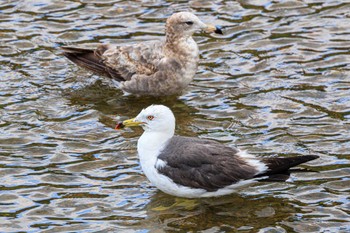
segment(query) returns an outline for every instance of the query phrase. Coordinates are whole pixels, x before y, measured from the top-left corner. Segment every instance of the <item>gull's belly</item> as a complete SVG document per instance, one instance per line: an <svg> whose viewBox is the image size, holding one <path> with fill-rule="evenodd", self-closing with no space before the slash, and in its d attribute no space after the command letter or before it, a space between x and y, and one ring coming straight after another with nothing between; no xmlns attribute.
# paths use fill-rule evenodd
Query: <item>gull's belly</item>
<svg viewBox="0 0 350 233"><path fill-rule="evenodd" d="M150 182L162 191L168 194L183 197L193 198L198 197L199 197L207 191L203 189L196 189L176 184L168 177L158 172L156 168L156 164L157 158L154 156L149 156L149 152L148 154L147 152L148 156L144 156L143 157L141 153L139 153L141 166L144 173Z"/></svg>
<svg viewBox="0 0 350 233"><path fill-rule="evenodd" d="M196 189L176 184L168 177L159 173L157 169L156 169L154 165L153 166L141 165L144 173L151 183L157 187L157 188L166 193L172 195L183 197L193 198L202 196L202 194L206 193L206 190L202 189Z"/></svg>
<svg viewBox="0 0 350 233"><path fill-rule="evenodd" d="M240 182L223 188L216 191L209 192L204 189L192 188L176 184L168 177L159 173L153 165L152 169L147 168L143 170L146 176L152 184L165 193L175 196L189 198L197 198L210 197L227 195L236 192L239 188L244 187L256 181L252 180L245 180Z"/></svg>
<svg viewBox="0 0 350 233"><path fill-rule="evenodd" d="M176 183L170 178L160 173L157 168L162 168L160 167L166 166L166 162L165 162L158 158L158 156L164 147L165 143L168 139L162 135L147 133L145 132L140 138L138 142L138 150L140 161L141 166L144 173L151 183L159 189L164 192L168 194L180 197L193 198L208 197L226 195L234 192L237 187L242 185L246 183L246 181L241 182L224 187L215 191L208 191L204 189L198 188L192 188L188 186L184 186ZM184 177L188 179L192 179L192 177Z"/></svg>
<svg viewBox="0 0 350 233"><path fill-rule="evenodd" d="M223 188L216 191L210 192L204 189L194 188L189 187L181 185L175 183L168 177L158 172L156 168L156 161L151 162L149 161L141 161L141 166L144 173L150 182L159 189L165 193L175 196L189 198L194 198L209 197L226 195L235 192L237 188L242 187L255 181L253 180L246 180Z"/></svg>

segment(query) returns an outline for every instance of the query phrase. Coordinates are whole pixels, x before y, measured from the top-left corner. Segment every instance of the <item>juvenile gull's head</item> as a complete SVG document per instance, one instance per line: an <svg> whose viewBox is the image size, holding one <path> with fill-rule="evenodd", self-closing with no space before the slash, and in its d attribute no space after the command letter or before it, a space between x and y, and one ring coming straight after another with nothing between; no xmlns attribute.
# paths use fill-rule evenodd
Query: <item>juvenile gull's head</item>
<svg viewBox="0 0 350 233"><path fill-rule="evenodd" d="M195 33L199 31L214 32L219 34L223 34L220 28L212 25L208 25L202 22L198 17L193 14L189 12L179 12L174 14L167 19L166 26L166 32L167 36L182 37L189 37L193 35Z"/></svg>

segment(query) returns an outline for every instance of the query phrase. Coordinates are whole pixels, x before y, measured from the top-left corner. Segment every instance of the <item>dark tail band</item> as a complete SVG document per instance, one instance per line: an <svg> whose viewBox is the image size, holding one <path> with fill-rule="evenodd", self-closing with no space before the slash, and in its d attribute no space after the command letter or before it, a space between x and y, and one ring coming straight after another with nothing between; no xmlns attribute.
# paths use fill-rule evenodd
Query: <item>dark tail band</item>
<svg viewBox="0 0 350 233"><path fill-rule="evenodd" d="M79 48L69 47L61 47L64 56L74 63L95 73L101 75L118 80L119 81L125 81L120 75L118 72L106 66L103 62L101 58L101 56L106 49L107 51L107 46L100 46L95 50Z"/></svg>

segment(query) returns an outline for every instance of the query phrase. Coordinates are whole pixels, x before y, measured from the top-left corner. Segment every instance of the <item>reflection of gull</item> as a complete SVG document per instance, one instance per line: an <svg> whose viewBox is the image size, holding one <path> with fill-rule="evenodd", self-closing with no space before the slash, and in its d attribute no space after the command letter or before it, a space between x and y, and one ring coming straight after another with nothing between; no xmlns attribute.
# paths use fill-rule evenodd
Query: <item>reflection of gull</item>
<svg viewBox="0 0 350 233"><path fill-rule="evenodd" d="M250 155L235 148L225 146L215 141L188 137L174 136L175 120L173 113L170 109L162 105L153 105L140 112L136 118L125 121L117 125L117 129L127 126L142 126L145 131L138 141L138 151L142 168L148 179L158 188L166 193L177 196L192 198L218 196L229 194L233 192L236 187L242 184L246 184L249 180L267 178L271 181L282 181L289 177L288 170L293 167L305 162L319 158L315 155L309 155L296 157L280 158L273 157L265 158L261 158Z"/></svg>
<svg viewBox="0 0 350 233"><path fill-rule="evenodd" d="M177 94L189 84L196 72L199 58L198 46L191 36L196 32L202 30L209 32L214 32L222 34L221 30L216 27L204 24L194 14L187 12L182 12L174 14L166 20L166 37L161 41L153 41L124 46L104 45L100 45L94 50L68 47L62 47L65 56L78 65L88 69L94 72L111 78L120 81L120 88L127 92L142 95L151 95L156 96Z"/></svg>

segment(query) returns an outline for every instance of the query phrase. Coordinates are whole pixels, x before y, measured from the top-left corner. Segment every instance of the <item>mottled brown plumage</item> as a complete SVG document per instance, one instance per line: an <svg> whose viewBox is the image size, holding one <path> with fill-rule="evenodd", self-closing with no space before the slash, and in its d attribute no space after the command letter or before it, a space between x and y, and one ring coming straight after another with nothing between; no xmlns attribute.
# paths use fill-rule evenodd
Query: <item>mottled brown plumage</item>
<svg viewBox="0 0 350 233"><path fill-rule="evenodd" d="M166 37L159 41L152 41L123 46L108 45L100 45L94 50L66 47L62 47L64 56L78 65L87 69L97 74L109 77L120 82L120 88L124 91L139 95L147 95L158 96L178 94L190 83L197 70L199 58L198 46L191 36L196 32L200 30L205 30L222 34L221 30L212 26L209 26L200 21L196 16L188 12L179 12L169 17L166 23Z"/></svg>

